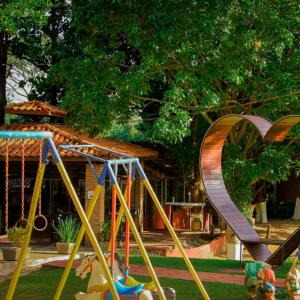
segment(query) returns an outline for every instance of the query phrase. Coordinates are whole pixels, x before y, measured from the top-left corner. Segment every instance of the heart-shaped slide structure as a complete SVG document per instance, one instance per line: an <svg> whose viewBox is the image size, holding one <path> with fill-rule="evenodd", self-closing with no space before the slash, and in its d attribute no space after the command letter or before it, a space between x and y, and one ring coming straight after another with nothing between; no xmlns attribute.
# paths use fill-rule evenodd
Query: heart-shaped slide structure
<svg viewBox="0 0 300 300"><path fill-rule="evenodd" d="M241 241L255 260L265 261L273 265L281 265L287 257L289 257L298 246L300 242L300 227L272 254L267 246L268 241L260 238L256 231L249 223L245 217L235 205L229 195L226 189L223 178L222 169L222 152L225 141L231 129L240 121L245 120L253 124L259 132L264 142L283 142L289 132L300 120L300 115L292 115L284 117L273 123L261 117L249 115L227 115L214 122L208 130L202 143L200 154L200 169L206 193L210 202L220 215Z"/></svg>

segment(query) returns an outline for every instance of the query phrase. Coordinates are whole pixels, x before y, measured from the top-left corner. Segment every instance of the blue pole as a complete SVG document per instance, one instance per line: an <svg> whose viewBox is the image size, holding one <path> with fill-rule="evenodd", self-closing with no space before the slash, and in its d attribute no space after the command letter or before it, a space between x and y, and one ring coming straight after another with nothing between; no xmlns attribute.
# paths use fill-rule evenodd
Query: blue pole
<svg viewBox="0 0 300 300"><path fill-rule="evenodd" d="M53 136L51 132L37 131L14 131L4 130L0 130L0 138L5 139L27 139L31 138L38 139L45 139L52 138L52 136Z"/></svg>

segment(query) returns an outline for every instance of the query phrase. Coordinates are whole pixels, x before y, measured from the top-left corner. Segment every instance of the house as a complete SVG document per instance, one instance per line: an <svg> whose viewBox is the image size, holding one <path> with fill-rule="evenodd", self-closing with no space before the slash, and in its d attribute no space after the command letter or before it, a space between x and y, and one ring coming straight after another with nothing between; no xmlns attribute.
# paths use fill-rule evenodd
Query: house
<svg viewBox="0 0 300 300"><path fill-rule="evenodd" d="M63 118L67 115L63 110L40 101L23 102L6 106L6 113L26 116L38 121L10 124L0 126L0 130L41 131L48 131L52 132L55 145L80 145L85 144L98 146L139 158L142 164L149 160L157 157L157 152L142 146L130 144L106 138L91 138L85 134L81 134L69 125L54 123L44 123L40 120L45 117L58 118ZM23 142L24 144L25 172L24 197L25 202L24 209L25 217L28 212L36 174L40 157L40 140L29 139L25 140L9 140L8 148L9 152L9 173L8 218L9 226L13 226L20 217L22 189L21 184L22 157ZM49 165L47 166L42 188L41 198L42 204L42 213L47 217L49 225L61 214L76 214L75 209L59 174L50 157ZM91 198L96 184L96 180L90 167L85 159L77 154L57 148L83 206L87 207ZM104 221L105 217L109 219L111 207L111 191L108 178L99 197L99 201L91 218L91 224L94 231L98 232L99 223ZM139 228L143 228L144 190L139 178L137 177L132 187L132 209L140 212L136 216L135 221ZM1 174L0 201L2 221L1 231L4 232L5 208L5 148L6 140L0 138L0 168ZM86 148L86 153L108 158L108 153ZM121 189L125 190L125 175L121 173L118 178ZM96 167L99 173L103 165L99 164ZM47 231L49 235L52 227L48 226Z"/></svg>

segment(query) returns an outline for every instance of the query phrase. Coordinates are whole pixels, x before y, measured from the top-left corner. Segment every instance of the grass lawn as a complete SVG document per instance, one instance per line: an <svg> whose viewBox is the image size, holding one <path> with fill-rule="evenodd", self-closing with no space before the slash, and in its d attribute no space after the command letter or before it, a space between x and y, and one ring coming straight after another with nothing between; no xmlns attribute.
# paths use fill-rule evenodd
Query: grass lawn
<svg viewBox="0 0 300 300"><path fill-rule="evenodd" d="M214 259L190 259L196 271L208 272L219 273L240 274L244 274L245 265L248 261L242 261ZM163 267L179 269L187 270L185 263L181 258L168 257L156 256L151 256L151 261L155 267ZM275 270L276 276L278 278L286 278L287 274L292 262L291 258L285 262L281 267ZM143 257L139 256L131 256L130 259L130 263L135 264L140 264L144 265Z"/></svg>
<svg viewBox="0 0 300 300"><path fill-rule="evenodd" d="M52 299L56 287L63 270L59 268L44 267L42 270L32 273L27 276L21 277L18 284L14 300L48 300ZM216 283L203 283L208 293L212 300L217 300L221 299L228 300L240 300L244 299L245 289L243 285ZM163 286L167 286L175 288L177 296L177 299L181 300L192 299L203 299L199 296L199 292L194 282L190 281L180 280L161 278L160 281ZM87 279L81 280L75 276L74 271L71 271L69 278L61 298L63 300L75 299L74 295L79 291L85 291L87 286ZM0 285L0 299L3 299L8 285L8 280ZM141 281L149 281L149 278L136 276L137 279ZM282 297L279 299L286 299L288 298ZM281 293L285 294L285 290Z"/></svg>

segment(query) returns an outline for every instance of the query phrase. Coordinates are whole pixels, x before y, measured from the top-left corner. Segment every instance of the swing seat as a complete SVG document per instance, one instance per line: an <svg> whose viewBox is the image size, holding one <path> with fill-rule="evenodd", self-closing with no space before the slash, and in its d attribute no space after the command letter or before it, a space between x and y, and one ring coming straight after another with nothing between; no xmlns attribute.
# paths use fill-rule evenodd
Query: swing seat
<svg viewBox="0 0 300 300"><path fill-rule="evenodd" d="M145 283L141 283L136 280L136 279L131 276L127 276L119 280L119 282L126 286L134 287L140 284L143 284L143 289L147 290L152 291L156 290L156 288L153 281Z"/></svg>
<svg viewBox="0 0 300 300"><path fill-rule="evenodd" d="M143 284L140 284L134 287L132 287L126 286L121 283L118 281L117 280L114 284L121 299L122 299L122 297L131 299L132 298L137 297L136 299L138 299L138 297L144 290L143 289ZM103 299L108 300L113 300L111 292L108 290L107 290L104 295Z"/></svg>

